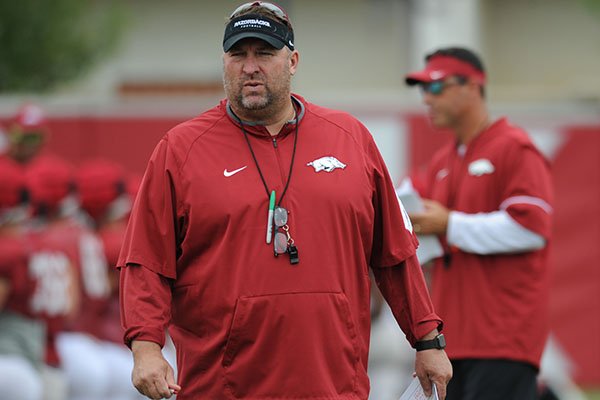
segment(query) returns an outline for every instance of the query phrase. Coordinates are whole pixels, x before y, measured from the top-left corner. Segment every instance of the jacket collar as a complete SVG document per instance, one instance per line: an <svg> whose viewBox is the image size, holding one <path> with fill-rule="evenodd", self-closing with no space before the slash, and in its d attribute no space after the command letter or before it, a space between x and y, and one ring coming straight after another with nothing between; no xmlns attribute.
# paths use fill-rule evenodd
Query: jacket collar
<svg viewBox="0 0 600 400"><path fill-rule="evenodd" d="M222 108L233 123L241 129L242 125L248 133L258 136L265 136L270 138L271 136L263 123L259 122L255 122L243 121L235 114L231 108L229 100L223 99L220 104ZM281 137L287 136L291 132L295 130L296 120L299 126L305 114L305 100L298 95L292 94L291 97L293 104L295 108L297 117L291 120L287 121L280 131L276 136Z"/></svg>

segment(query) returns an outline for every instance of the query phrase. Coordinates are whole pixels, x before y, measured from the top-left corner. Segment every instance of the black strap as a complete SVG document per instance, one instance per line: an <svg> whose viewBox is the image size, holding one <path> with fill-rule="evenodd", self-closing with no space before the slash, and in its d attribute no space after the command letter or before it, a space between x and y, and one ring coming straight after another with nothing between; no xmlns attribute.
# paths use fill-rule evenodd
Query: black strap
<svg viewBox="0 0 600 400"><path fill-rule="evenodd" d="M299 113L295 112L295 135L294 140L293 149L288 177L283 191L276 205L280 205L286 193L290 183L293 169L296 150L297 146L298 132L298 114ZM267 198L270 198L270 192L266 181L264 177L256 157L249 139L248 134L245 129L242 120L238 118L240 125L255 164L259 173L262 182L266 192Z"/></svg>

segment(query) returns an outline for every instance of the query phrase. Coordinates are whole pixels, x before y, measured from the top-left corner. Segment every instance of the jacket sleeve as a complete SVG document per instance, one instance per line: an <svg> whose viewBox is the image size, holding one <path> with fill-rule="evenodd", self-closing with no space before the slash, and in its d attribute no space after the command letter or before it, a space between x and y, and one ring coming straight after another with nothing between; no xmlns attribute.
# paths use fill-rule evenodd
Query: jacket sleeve
<svg viewBox="0 0 600 400"><path fill-rule="evenodd" d="M374 142L370 141L368 149L368 154L372 173L373 187L372 200L374 212L373 239L373 246L369 264L374 268L395 266L415 254L419 242L413 232L409 218L397 195L385 163Z"/></svg>
<svg viewBox="0 0 600 400"><path fill-rule="evenodd" d="M177 201L179 174L177 160L169 146L168 137L164 137L157 145L150 159L134 204L117 264L120 271L120 296L121 320L125 333L124 340L129 347L132 340L145 340L155 342L162 346L165 338L165 330L170 321L171 295L171 282L177 278L176 267L179 243L178 232L178 212Z"/></svg>
<svg viewBox="0 0 600 400"><path fill-rule="evenodd" d="M141 265L165 277L175 279L177 275L176 270L176 262L181 240L179 227L181 218L178 217L179 174L178 165L166 138L163 138L154 151L148 164L132 209L124 239L117 264L117 268L125 269L129 264Z"/></svg>
<svg viewBox="0 0 600 400"><path fill-rule="evenodd" d="M165 332L171 318L170 310L171 298L171 286L168 279L143 266L130 264L127 268L122 268L120 275L120 292L121 322L125 331L124 338L125 344L130 348L132 340L142 340L154 342L163 347L165 342Z"/></svg>
<svg viewBox="0 0 600 400"><path fill-rule="evenodd" d="M504 210L521 226L547 239L551 236L553 207L552 209L553 198L551 177L548 163L539 152L529 143L512 146L506 153L506 157L511 161L506 161L507 167L503 175L503 185L502 202L498 208ZM513 160L519 160L516 164Z"/></svg>
<svg viewBox="0 0 600 400"><path fill-rule="evenodd" d="M382 268L373 268L375 280L382 294L389 306L396 320L405 334L408 341L414 346L415 342L436 328L441 331L443 324L442 320L435 313L417 257L413 255L394 267Z"/></svg>

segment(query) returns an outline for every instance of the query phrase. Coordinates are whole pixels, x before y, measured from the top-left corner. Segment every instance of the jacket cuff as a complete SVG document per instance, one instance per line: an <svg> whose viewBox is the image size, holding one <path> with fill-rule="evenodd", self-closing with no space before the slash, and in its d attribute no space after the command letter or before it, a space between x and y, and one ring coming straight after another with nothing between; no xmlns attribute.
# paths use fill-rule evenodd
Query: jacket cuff
<svg viewBox="0 0 600 400"><path fill-rule="evenodd" d="M124 341L125 345L131 349L131 345L132 341L136 340L153 342L158 344L163 349L165 342L165 333L159 329L155 329L129 328L125 333L124 337Z"/></svg>
<svg viewBox="0 0 600 400"><path fill-rule="evenodd" d="M408 338L410 343L413 348L416 342L418 341L436 328L440 333L443 328L443 322L436 314L432 314L426 318L425 321L418 323L414 331L414 337Z"/></svg>

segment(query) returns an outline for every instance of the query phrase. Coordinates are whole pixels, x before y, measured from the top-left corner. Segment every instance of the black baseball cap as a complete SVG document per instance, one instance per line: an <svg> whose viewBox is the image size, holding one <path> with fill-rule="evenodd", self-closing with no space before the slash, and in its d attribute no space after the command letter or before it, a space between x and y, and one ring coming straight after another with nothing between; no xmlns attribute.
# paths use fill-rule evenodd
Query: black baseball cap
<svg viewBox="0 0 600 400"><path fill-rule="evenodd" d="M294 38L293 31L283 24L271 18L258 14L247 14L233 19L226 25L223 42L223 50L227 52L239 41L246 38L257 38L265 41L275 48L280 49L286 46L291 50L294 50Z"/></svg>

